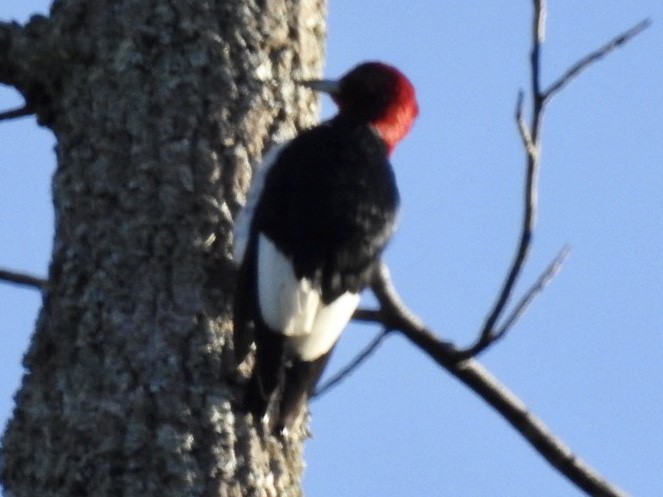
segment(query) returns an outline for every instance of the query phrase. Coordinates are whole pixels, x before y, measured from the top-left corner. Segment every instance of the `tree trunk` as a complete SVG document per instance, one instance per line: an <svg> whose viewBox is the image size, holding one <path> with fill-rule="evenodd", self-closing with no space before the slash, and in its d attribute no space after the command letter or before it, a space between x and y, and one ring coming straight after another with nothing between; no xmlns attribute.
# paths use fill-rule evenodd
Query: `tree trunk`
<svg viewBox="0 0 663 497"><path fill-rule="evenodd" d="M0 81L20 89L39 120L56 134L58 164L53 183L56 224L50 277L33 340L25 359L26 374L16 400L16 409L3 437L1 476L7 494L16 497L81 496L181 496L301 495L302 445L305 430L284 442L261 434L237 406L243 383L235 370L230 339L232 276L228 267L232 222L250 180L251 168L274 139L311 124L318 107L310 92L296 87L292 79L318 76L322 65L325 0L276 1L272 0L56 0L49 18L35 17L25 26L0 23Z"/></svg>

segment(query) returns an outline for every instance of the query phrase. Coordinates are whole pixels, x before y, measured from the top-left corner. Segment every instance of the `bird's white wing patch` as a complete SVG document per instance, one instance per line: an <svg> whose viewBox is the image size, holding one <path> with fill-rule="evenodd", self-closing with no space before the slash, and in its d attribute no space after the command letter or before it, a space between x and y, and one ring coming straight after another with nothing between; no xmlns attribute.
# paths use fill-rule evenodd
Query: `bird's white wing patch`
<svg viewBox="0 0 663 497"><path fill-rule="evenodd" d="M258 239L258 260L257 264L258 284L258 300L262 317L266 324L273 330L288 336L311 333L316 314L321 302L320 293L314 289L309 281L305 278L300 280L296 278L291 260L279 251L274 244L268 237L261 233Z"/></svg>
<svg viewBox="0 0 663 497"><path fill-rule="evenodd" d="M265 155L261 164L255 172L245 205L236 217L233 233L234 241L233 258L238 266L243 260L250 235L251 224L257 206L264 189L267 174L271 168L276 162L278 156L282 150L287 144L287 142L275 146Z"/></svg>
<svg viewBox="0 0 663 497"><path fill-rule="evenodd" d="M291 260L277 249L273 242L265 234L260 234L258 241L258 298L261 315L266 324L274 331L293 337L289 345L300 359L310 361L329 351L337 340L350 319L359 302L359 294L347 292L328 305L323 304L319 290L313 286L309 280L296 278Z"/></svg>
<svg viewBox="0 0 663 497"><path fill-rule="evenodd" d="M346 292L331 303L325 306L321 306L316 314L314 326L311 333L307 335L294 337L290 345L300 359L306 361L312 361L329 352L336 342L359 304L360 294Z"/></svg>

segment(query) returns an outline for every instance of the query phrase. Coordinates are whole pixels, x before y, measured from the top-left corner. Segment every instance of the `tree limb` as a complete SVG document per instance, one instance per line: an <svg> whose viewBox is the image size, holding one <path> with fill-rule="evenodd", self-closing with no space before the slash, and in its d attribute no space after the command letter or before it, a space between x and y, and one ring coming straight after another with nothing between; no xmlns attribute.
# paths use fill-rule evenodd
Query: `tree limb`
<svg viewBox="0 0 663 497"><path fill-rule="evenodd" d="M494 377L473 358L458 360L458 351L453 345L438 338L437 334L425 326L407 307L398 294L392 282L386 265L382 264L376 273L371 287L377 298L380 306L380 319L377 321L400 332L418 347L434 361L449 372L476 393L489 404L505 419L556 469L589 495L607 497L627 497L626 493L608 482L594 469L574 454L571 449L552 433L546 425L530 411L518 397Z"/></svg>
<svg viewBox="0 0 663 497"><path fill-rule="evenodd" d="M0 119L9 119L35 113L40 124L48 124L55 116L56 112L51 109L51 104L62 90L63 80L70 72L70 66L74 58L69 51L72 45L64 41L62 30L53 29L52 20L41 15L34 15L24 26L14 22L0 22L0 83L14 87L22 94L26 102L26 107L5 113Z"/></svg>
<svg viewBox="0 0 663 497"><path fill-rule="evenodd" d="M0 112L0 121L13 119L22 117L30 115L35 113L26 105L21 107L14 109L2 112Z"/></svg>
<svg viewBox="0 0 663 497"><path fill-rule="evenodd" d="M35 288L39 290L44 290L48 282L44 279L29 275L24 273L20 273L3 269L0 269L0 281L2 281Z"/></svg>

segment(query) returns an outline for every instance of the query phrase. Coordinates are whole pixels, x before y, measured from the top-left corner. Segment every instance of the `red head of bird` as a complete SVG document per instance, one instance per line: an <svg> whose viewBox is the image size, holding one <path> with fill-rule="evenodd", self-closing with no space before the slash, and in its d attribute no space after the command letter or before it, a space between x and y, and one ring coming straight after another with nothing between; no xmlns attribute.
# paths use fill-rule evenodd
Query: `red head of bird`
<svg viewBox="0 0 663 497"><path fill-rule="evenodd" d="M380 62L368 62L358 65L338 80L314 80L301 83L315 90L329 94L338 106L340 115L361 122L369 123L383 139L391 153L395 147L409 132L419 112L414 86L404 74L394 67Z"/></svg>

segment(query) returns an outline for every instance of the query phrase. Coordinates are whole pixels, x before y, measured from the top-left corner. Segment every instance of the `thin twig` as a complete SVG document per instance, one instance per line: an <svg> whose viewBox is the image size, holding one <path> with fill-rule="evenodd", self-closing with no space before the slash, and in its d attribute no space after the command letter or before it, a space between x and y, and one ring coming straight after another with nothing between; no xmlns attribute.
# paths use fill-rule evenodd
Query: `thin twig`
<svg viewBox="0 0 663 497"><path fill-rule="evenodd" d="M544 100L547 100L557 93L589 66L626 43L649 27L652 23L651 19L644 19L629 29L614 38L598 49L582 58L572 66L559 78L548 87L543 93Z"/></svg>
<svg viewBox="0 0 663 497"><path fill-rule="evenodd" d="M570 247L566 246L563 248L516 305L504 322L495 332L495 341L500 340L510 329L525 311L534 298L540 294L552 279L558 274L562 267L570 252Z"/></svg>
<svg viewBox="0 0 663 497"><path fill-rule="evenodd" d="M362 364L374 353L384 340L391 330L384 328L373 340L344 367L321 386L317 388L312 398L318 397L324 395L330 390L338 385L344 380Z"/></svg>
<svg viewBox="0 0 663 497"><path fill-rule="evenodd" d="M314 394L311 398L319 397L327 393L331 389L339 384L367 360L378 348L394 326L398 326L401 322L393 323L390 319L390 314L385 312L381 309L357 309L352 316L353 321L368 323L381 323L385 328L361 351L345 366L330 379L321 386L317 388ZM414 319L413 314L410 318Z"/></svg>
<svg viewBox="0 0 663 497"><path fill-rule="evenodd" d="M540 87L540 60L541 46L545 39L545 30L547 14L546 0L533 0L534 5L533 14L533 24L531 32L532 40L530 59L531 67L531 92L533 96L537 96L541 94Z"/></svg>
<svg viewBox="0 0 663 497"><path fill-rule="evenodd" d="M482 334L479 340L470 347L458 351L457 360L464 360L476 356L488 347L493 345L505 337L518 320L524 313L531 303L545 288L560 271L570 251L569 247L564 247L518 302L510 313L505 319L503 324L495 329L490 334L484 335Z"/></svg>
<svg viewBox="0 0 663 497"><path fill-rule="evenodd" d="M45 289L48 282L44 279L23 273L20 273L3 269L0 269L0 281L4 281L20 285L27 286L41 290Z"/></svg>
<svg viewBox="0 0 663 497"><path fill-rule="evenodd" d="M535 155L537 152L531 136L530 131L525 119L523 107L524 107L524 93L521 89L518 94L516 108L515 119L517 123L520 137L521 137L524 147L528 155Z"/></svg>
<svg viewBox="0 0 663 497"><path fill-rule="evenodd" d="M15 109L7 111L0 112L0 121L13 119L30 115L34 114L34 112L29 106L25 105L25 106Z"/></svg>

